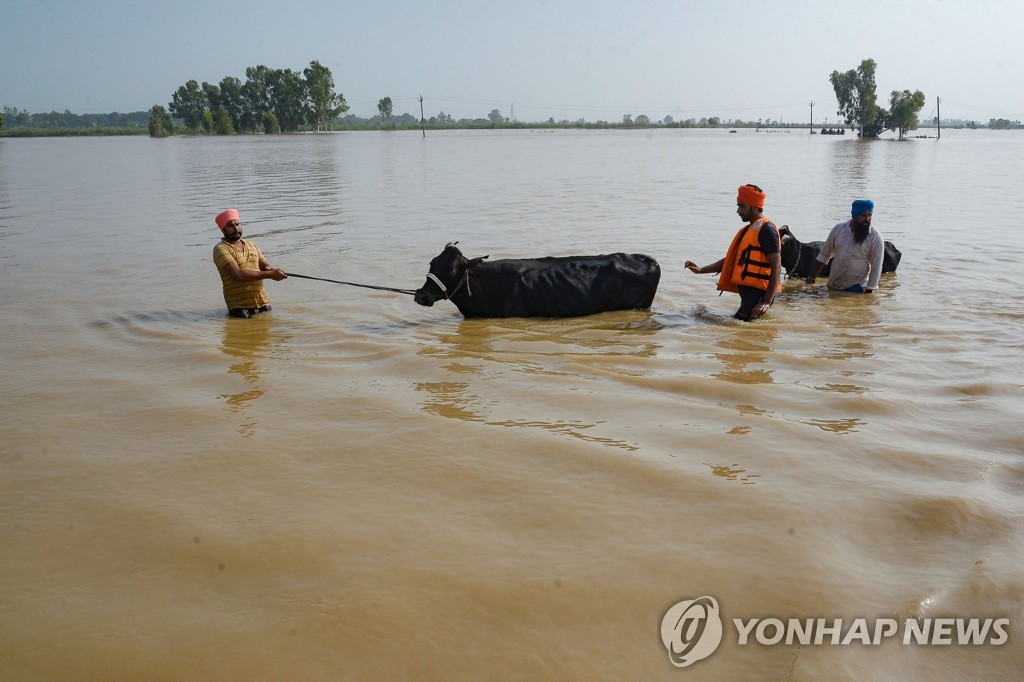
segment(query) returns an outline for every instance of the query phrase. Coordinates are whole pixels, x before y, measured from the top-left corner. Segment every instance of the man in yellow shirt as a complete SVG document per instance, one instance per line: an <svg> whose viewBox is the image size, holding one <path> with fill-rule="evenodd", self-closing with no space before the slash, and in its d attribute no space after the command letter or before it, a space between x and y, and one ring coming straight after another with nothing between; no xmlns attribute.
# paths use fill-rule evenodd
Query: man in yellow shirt
<svg viewBox="0 0 1024 682"><path fill-rule="evenodd" d="M223 234L222 240L214 247L213 258L222 279L224 299L230 316L248 319L253 315L271 310L270 302L264 289L263 280L268 278L279 281L287 278L287 274L279 268L271 268L256 244L250 240L242 240L242 230L238 210L228 209L216 216L215 221Z"/></svg>

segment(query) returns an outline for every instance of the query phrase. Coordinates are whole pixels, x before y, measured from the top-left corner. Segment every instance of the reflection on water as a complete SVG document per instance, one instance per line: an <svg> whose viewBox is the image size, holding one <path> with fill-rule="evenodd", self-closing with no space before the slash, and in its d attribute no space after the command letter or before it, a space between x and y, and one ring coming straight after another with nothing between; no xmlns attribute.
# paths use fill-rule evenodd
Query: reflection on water
<svg viewBox="0 0 1024 682"><path fill-rule="evenodd" d="M813 387L816 390L838 393L857 394L863 394L868 392L868 389L864 387L851 384L845 384L828 382L822 385Z"/></svg>
<svg viewBox="0 0 1024 682"><path fill-rule="evenodd" d="M736 407L741 415L748 415L761 416L767 414L766 410L750 405L737 405Z"/></svg>
<svg viewBox="0 0 1024 682"><path fill-rule="evenodd" d="M829 195L829 203L836 207L846 207L856 198L864 193L864 189L870 178L870 168L873 154L880 153L879 146L870 141L850 139L834 143L828 146L830 154L831 180L826 189Z"/></svg>
<svg viewBox="0 0 1024 682"><path fill-rule="evenodd" d="M638 447L622 440L589 434L588 430L598 427L602 422L588 422L573 420L488 419L479 411L485 406L479 396L472 393L468 382L420 382L415 385L416 391L422 391L428 394L428 399L423 404L424 411L445 418L486 424L490 426L536 428L571 437L582 441L619 448L629 451L637 451Z"/></svg>
<svg viewBox="0 0 1024 682"><path fill-rule="evenodd" d="M779 333L775 327L766 321L750 323L741 323L742 327L734 327L730 324L729 331L735 332L718 340L715 344L726 351L714 354L722 363L724 370L713 375L723 381L744 384L769 384L773 382L772 375L774 370L769 368L772 343ZM753 367L749 365L767 365Z"/></svg>
<svg viewBox="0 0 1024 682"><path fill-rule="evenodd" d="M217 396L224 401L229 411L242 417L237 431L244 437L251 437L255 431L258 421L257 417L248 409L254 401L265 395L267 388L265 377L268 372L261 364L269 353L273 344L287 340L287 335L274 331L273 313L264 313L249 319L225 318L224 323L224 332L221 350L229 359L228 373L239 375L243 380L244 390L234 393Z"/></svg>
<svg viewBox="0 0 1024 682"><path fill-rule="evenodd" d="M465 421L480 422L486 421L479 413L473 410L471 406L480 402L478 397L468 393L469 387L468 382L420 382L415 385L416 391L422 391L428 393L428 398L423 404L423 408L426 412L447 418Z"/></svg>
<svg viewBox="0 0 1024 682"><path fill-rule="evenodd" d="M858 418L844 418L842 419L817 419L804 421L803 423L820 428L821 430L838 434L850 433L856 431L858 426L863 424L862 420Z"/></svg>
<svg viewBox="0 0 1024 682"><path fill-rule="evenodd" d="M429 395L422 406L426 412L446 418L484 423L491 426L535 428L589 442L634 451L638 446L620 439L594 434L604 421L588 418L590 413L601 411L585 403L558 397L561 393L589 388L579 386L595 378L588 370L589 365L598 365L596 372L606 371L608 364L615 364L616 371L631 372L629 363L637 359L655 357L660 347L654 340L663 327L649 311L624 311L580 318L558 319L474 319L461 321L455 331L431 331L434 342L422 345L419 355L450 359L443 369L452 376L450 380L419 382L415 388ZM558 391L547 390L545 396L553 400L559 414L551 414L540 408L540 415L506 417L500 412L514 401L522 413L521 397L514 395L524 387L512 373L544 375L563 383ZM541 396L534 395L525 399L532 403ZM575 413L582 408L588 415L584 416Z"/></svg>
<svg viewBox="0 0 1024 682"><path fill-rule="evenodd" d="M737 481L745 485L752 485L757 482L752 479L760 478L759 474L748 473L747 469L738 464L720 465L704 464L711 469L713 475L732 481Z"/></svg>
<svg viewBox="0 0 1024 682"><path fill-rule="evenodd" d="M448 358L468 358L499 362L526 372L552 373L550 357L564 357L568 360L612 360L620 358L648 358L656 355L660 347L656 340L663 326L650 311L625 311L578 318L557 319L541 318L495 318L462 320L454 333L431 330L427 332L436 340L423 346L421 353Z"/></svg>
<svg viewBox="0 0 1024 682"><path fill-rule="evenodd" d="M819 287L809 294L817 299L819 304L815 309L821 317L819 344L812 354L812 366L827 368L828 372L820 373L809 382L811 387L821 394L820 409L825 410L829 405L840 414L825 418L797 419L802 423L838 435L854 433L867 423L858 408L860 399L871 392L871 378L875 376L876 337L881 326L879 314L881 297L877 293L869 295L830 291L823 287Z"/></svg>
<svg viewBox="0 0 1024 682"><path fill-rule="evenodd" d="M663 326L650 311L622 311L577 318L554 319L544 318L473 319L461 321L457 334L446 336L443 340L457 350L479 353L506 351L519 352L527 351L545 354L626 355L641 357L652 357L660 346L654 340Z"/></svg>
<svg viewBox="0 0 1024 682"><path fill-rule="evenodd" d="M507 427L518 427L539 428L555 433L568 436L586 442L623 449L627 451L638 451L638 447L619 439L603 437L586 433L587 430L598 427L602 422L591 423L575 422L559 422L516 420L499 421L486 422L491 425Z"/></svg>
<svg viewBox="0 0 1024 682"><path fill-rule="evenodd" d="M820 308L823 325L823 343L816 357L834 360L870 360L874 355L874 330L878 329L879 319L876 309L878 299L875 294L853 294L823 290L822 294L828 298ZM853 385L842 384L840 390L844 392L867 391L864 387ZM873 371L860 369L856 374L862 376L874 375ZM871 362L857 363L859 368L872 367ZM849 374L841 372L845 377Z"/></svg>

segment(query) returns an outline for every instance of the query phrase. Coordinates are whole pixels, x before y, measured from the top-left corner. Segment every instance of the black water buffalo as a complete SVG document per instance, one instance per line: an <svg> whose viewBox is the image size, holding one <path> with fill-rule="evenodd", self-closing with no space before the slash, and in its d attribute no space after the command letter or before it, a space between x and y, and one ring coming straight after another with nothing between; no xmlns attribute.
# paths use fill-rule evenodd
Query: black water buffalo
<svg viewBox="0 0 1024 682"><path fill-rule="evenodd" d="M787 224L778 228L781 240L781 256L782 268L786 271L787 277L795 277L804 278L809 275L824 242L820 241L802 243L793 236ZM897 268L901 259L901 253L891 241L884 241L884 248L882 273L894 272ZM820 276L829 276L831 260L820 272Z"/></svg>
<svg viewBox="0 0 1024 682"><path fill-rule="evenodd" d="M415 293L414 300L421 305L432 306L438 299L450 299L465 317L567 317L584 316L606 311L650 308L660 280L660 265L647 255L617 253L608 255L506 259L485 263L486 256L467 259L456 246L456 242L447 244L442 253L431 261L426 282Z"/></svg>

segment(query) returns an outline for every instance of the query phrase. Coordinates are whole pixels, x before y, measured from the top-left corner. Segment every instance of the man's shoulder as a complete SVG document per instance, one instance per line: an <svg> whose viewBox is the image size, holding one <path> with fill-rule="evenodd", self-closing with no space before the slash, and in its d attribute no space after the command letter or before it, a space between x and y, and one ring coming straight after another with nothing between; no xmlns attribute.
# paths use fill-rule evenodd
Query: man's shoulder
<svg viewBox="0 0 1024 682"><path fill-rule="evenodd" d="M236 249L225 241L222 240L214 245L212 253L214 262L219 266L230 260L236 260Z"/></svg>
<svg viewBox="0 0 1024 682"><path fill-rule="evenodd" d="M771 220L766 218L760 227L763 228L758 230L758 240L762 249L767 253L777 253L780 249L780 238L777 226Z"/></svg>

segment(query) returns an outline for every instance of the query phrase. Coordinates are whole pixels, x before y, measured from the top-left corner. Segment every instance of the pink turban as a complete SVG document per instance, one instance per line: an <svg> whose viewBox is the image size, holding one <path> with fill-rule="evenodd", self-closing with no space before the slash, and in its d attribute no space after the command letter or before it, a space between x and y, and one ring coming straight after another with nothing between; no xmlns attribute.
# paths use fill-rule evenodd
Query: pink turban
<svg viewBox="0 0 1024 682"><path fill-rule="evenodd" d="M239 214L237 210L232 208L224 211L216 216L215 221L219 228L223 231L229 222L233 220L240 220Z"/></svg>

